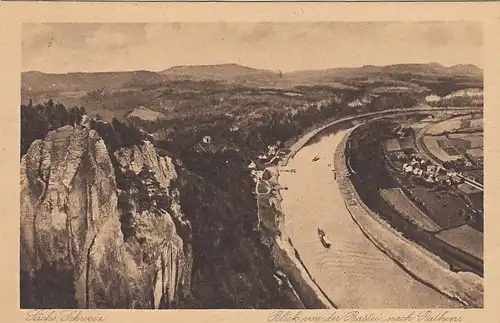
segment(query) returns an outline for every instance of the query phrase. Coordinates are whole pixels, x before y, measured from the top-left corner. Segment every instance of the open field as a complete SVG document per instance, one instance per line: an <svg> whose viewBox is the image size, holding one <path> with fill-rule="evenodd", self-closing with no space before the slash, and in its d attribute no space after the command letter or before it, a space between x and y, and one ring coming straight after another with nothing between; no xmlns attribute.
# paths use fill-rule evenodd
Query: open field
<svg viewBox="0 0 500 323"><path fill-rule="evenodd" d="M473 118L475 119L462 120L461 127L461 129L468 129L479 130L483 129L483 118Z"/></svg>
<svg viewBox="0 0 500 323"><path fill-rule="evenodd" d="M400 189L386 189L381 191L381 195L385 201L386 201L395 209L401 212L401 215L416 225L420 228L426 231L435 232L441 230L441 228L408 199Z"/></svg>
<svg viewBox="0 0 500 323"><path fill-rule="evenodd" d="M398 139L390 138L392 139L389 139L385 140L384 145L385 149L389 152L391 152L401 150L401 147L399 143Z"/></svg>
<svg viewBox="0 0 500 323"><path fill-rule="evenodd" d="M424 144L431 153L433 155L439 159L444 162L447 161L451 161L459 159L462 155L454 155L450 156L447 152L440 147L439 141L441 140L445 140L447 138L444 136L426 136L423 138Z"/></svg>
<svg viewBox="0 0 500 323"><path fill-rule="evenodd" d="M462 119L460 118L455 118L444 121L435 124L428 129L427 134L432 135L439 135L446 131L451 132L462 128Z"/></svg>
<svg viewBox="0 0 500 323"><path fill-rule="evenodd" d="M468 176L470 176L477 180L478 182L483 183L484 183L484 170L480 169L479 170L475 170L465 171L464 173Z"/></svg>
<svg viewBox="0 0 500 323"><path fill-rule="evenodd" d="M402 139L398 139L398 141L401 147L401 149L415 149L415 145L414 140L413 138L400 138Z"/></svg>
<svg viewBox="0 0 500 323"><path fill-rule="evenodd" d="M437 141L440 148L447 154L451 157L454 157L462 155L455 149L455 148L452 142L451 142L446 139L440 139Z"/></svg>
<svg viewBox="0 0 500 323"><path fill-rule="evenodd" d="M483 117L473 117L470 115L465 115L467 116L462 116L451 118L435 124L427 130L427 134L432 135L440 135L446 132L451 133L459 131L460 132L478 132L482 131L483 127Z"/></svg>
<svg viewBox="0 0 500 323"><path fill-rule="evenodd" d="M478 147L476 148L468 149L466 152L472 156L476 158L481 159L484 157L484 151L482 147Z"/></svg>
<svg viewBox="0 0 500 323"><path fill-rule="evenodd" d="M470 147L467 149L472 148L483 147L484 138L482 133L455 133L453 134L449 134L447 137L452 140L459 139L467 141L470 143Z"/></svg>
<svg viewBox="0 0 500 323"><path fill-rule="evenodd" d="M483 233L476 230L467 225L462 226L441 232L436 235L438 238L452 246L464 251L477 258L483 260Z"/></svg>
<svg viewBox="0 0 500 323"><path fill-rule="evenodd" d="M466 223L466 216L460 214L460 209L466 209L467 205L462 199L447 192L433 192L424 187L417 186L410 189L412 194L417 198L423 201L429 211L428 216L441 227L446 229L447 228L455 227Z"/></svg>
<svg viewBox="0 0 500 323"><path fill-rule="evenodd" d="M466 183L463 183L458 185L458 189L467 194L471 194L473 193L480 192L482 191Z"/></svg>
<svg viewBox="0 0 500 323"><path fill-rule="evenodd" d="M408 127L411 127L416 132L427 126L430 122L426 121L421 121L421 122L409 124Z"/></svg>
<svg viewBox="0 0 500 323"><path fill-rule="evenodd" d="M448 138L445 142L446 142L446 145L459 149L461 151L465 151L471 148L471 142L465 139L458 138L452 139Z"/></svg>
<svg viewBox="0 0 500 323"><path fill-rule="evenodd" d="M482 212L484 211L484 193L482 192L473 192L475 193L471 193L468 195L472 203L472 206L476 209Z"/></svg>

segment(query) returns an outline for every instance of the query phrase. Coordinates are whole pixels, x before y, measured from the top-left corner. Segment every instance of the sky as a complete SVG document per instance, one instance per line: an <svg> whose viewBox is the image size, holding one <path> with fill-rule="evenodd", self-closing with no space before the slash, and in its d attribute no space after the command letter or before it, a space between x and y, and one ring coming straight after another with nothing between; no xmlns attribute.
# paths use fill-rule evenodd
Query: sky
<svg viewBox="0 0 500 323"><path fill-rule="evenodd" d="M258 23L161 23L97 24L89 23L57 24L24 24L22 36L22 67L24 71L33 70L50 73L120 71L142 70L159 71L177 65L200 65L234 63L257 68L288 71L371 65L385 65L403 63L421 63L436 62L448 66L458 64L473 64L482 67L483 32L481 23L471 22L334 22L288 23L262 22Z"/></svg>

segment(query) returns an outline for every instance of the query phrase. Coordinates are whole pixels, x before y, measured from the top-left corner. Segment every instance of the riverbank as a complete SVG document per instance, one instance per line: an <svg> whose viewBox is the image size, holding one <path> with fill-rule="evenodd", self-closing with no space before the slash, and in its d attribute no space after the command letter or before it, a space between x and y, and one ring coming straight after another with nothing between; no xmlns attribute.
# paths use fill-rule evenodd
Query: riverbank
<svg viewBox="0 0 500 323"><path fill-rule="evenodd" d="M428 300L423 300L429 292L422 291L417 282L415 284L411 282L412 278L400 278L394 281L394 288L401 287L397 282L401 282L406 291L414 290L416 294L421 295L420 300L415 302L402 295L403 300L383 301L383 304L373 303L374 298L365 292L355 291L358 287L363 289L366 283L361 283L354 286L343 279L344 275L349 274L349 270L338 273L337 278L339 282L332 284L330 279L326 279L329 283L325 284L325 277L316 278L309 268L307 259L309 255L306 249L303 260L297 249L286 228L282 232L282 236L276 236L272 238L274 259L290 278L293 282L296 292L300 295L307 295L306 298L315 299L316 304L320 304L320 308L332 308L343 307L358 308L360 304L369 304L363 307L414 307L432 307L436 306L457 307L452 304L438 300L436 296L428 296ZM410 110L390 110L353 116L332 121L324 125L316 127L289 146L290 154L280 162L279 167L285 167L301 149L308 145L317 137L328 131L333 127L346 122L373 118L377 116L405 114L433 111L449 111L445 109L421 108ZM395 270L392 260L383 254L366 238L361 233L348 214L344 219L348 227L356 237L356 244L359 244L360 250L374 249L365 260L373 263L370 267L361 266L358 275L365 276L360 271L367 270L372 266L380 267L381 272ZM350 300L339 305L336 296L339 292L332 292L332 288L343 294L350 294ZM352 240L341 244L347 249L339 250L344 257L352 252ZM352 259L358 259L359 254L352 254L352 258L345 265L355 265ZM333 181L333 175L328 167L326 176L331 176ZM377 282L380 271L372 278ZM281 195L279 201L279 212L281 212ZM285 223L287 218L284 213L281 214ZM391 289L387 289L388 295L392 294ZM328 295L333 294L333 302ZM290 173L282 173L289 177ZM330 147L327 152L332 152ZM327 286L329 291L324 291ZM337 298L342 301L343 297ZM284 223L280 223L283 228ZM317 236L312 239L316 240ZM375 260L376 264L371 261Z"/></svg>
<svg viewBox="0 0 500 323"><path fill-rule="evenodd" d="M353 219L366 236L381 250L412 276L416 279L453 299L457 300L466 307L483 307L483 285L482 280L479 276L469 273L454 273L446 263L434 255L403 237L401 233L393 228L378 215L371 211L361 200L349 177L349 172L346 162L345 150L351 130L344 137L335 152L334 163L337 174L337 178L345 204Z"/></svg>
<svg viewBox="0 0 500 323"><path fill-rule="evenodd" d="M279 188L277 189L270 189L264 193L257 195L258 215L260 224L261 234L266 244L270 245L272 253L272 259L274 263L287 277L287 284L297 296L307 309L328 309L337 307L320 288L316 283L314 279L301 259L299 252L294 247L291 238L287 236L283 232L283 215L281 209L281 196L278 183L279 173L273 168L269 168L265 171L274 175L265 180L270 187Z"/></svg>
<svg viewBox="0 0 500 323"><path fill-rule="evenodd" d="M296 153L322 132L336 125L347 122L365 118L369 119L369 118L381 116L403 114L409 114L421 112L445 112L450 113L462 111L482 111L482 108L477 108L469 107L471 108L454 107L440 108L424 106L408 109L391 109L382 111L370 112L357 115L349 116L331 121L325 124L312 127L306 134L299 137L289 146L290 152L279 164L280 166L285 167L290 159L294 157Z"/></svg>

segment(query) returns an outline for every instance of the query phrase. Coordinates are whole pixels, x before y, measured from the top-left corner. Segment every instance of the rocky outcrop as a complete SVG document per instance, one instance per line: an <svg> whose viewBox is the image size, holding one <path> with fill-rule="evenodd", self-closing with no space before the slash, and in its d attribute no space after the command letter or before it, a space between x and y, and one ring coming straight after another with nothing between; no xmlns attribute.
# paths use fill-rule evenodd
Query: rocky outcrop
<svg viewBox="0 0 500 323"><path fill-rule="evenodd" d="M21 161L21 306L31 308L160 308L171 307L189 291L191 268L190 229L189 222L185 221L179 206L176 190L171 188L171 180L176 177L175 169L169 157L158 157L153 147L147 143L140 147L125 148L115 154L117 159L113 162L103 141L95 131L85 128L66 126L49 133L44 140L35 140ZM119 197L125 192L116 186L121 166L137 174L145 163L166 192L171 202L168 209L152 206L138 207L137 202L128 195L131 208L126 211L132 215L134 226L134 236L124 240L123 227L123 211L119 206Z"/></svg>
<svg viewBox="0 0 500 323"><path fill-rule="evenodd" d="M171 157L159 156L151 141L144 141L143 145L120 149L113 154L116 166L121 174L131 172L137 176L148 192L147 205L139 205L144 202L138 195L135 199L133 189L123 190L119 187L119 196L128 196L128 203L133 207L126 211L119 205L120 213L130 212L136 226L135 231L135 239L131 239L131 244L139 244L141 248L135 248L135 257L146 259L156 259L155 267L151 269L154 278L156 307L160 306L158 296L166 297L166 304L175 304L179 296L185 298L189 290L192 265L191 224L185 219L179 203L179 192L174 184L177 179L177 174ZM146 168L154 183L147 185L147 179L139 177ZM168 206L161 205L157 200L168 196ZM159 257L154 255L160 251Z"/></svg>

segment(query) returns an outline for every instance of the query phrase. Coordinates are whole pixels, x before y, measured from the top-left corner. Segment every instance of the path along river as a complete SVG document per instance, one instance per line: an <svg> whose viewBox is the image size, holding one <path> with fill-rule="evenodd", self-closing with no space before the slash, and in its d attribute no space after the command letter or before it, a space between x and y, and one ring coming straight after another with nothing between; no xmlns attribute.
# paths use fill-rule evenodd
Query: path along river
<svg viewBox="0 0 500 323"><path fill-rule="evenodd" d="M393 261L378 249L365 237L360 229L352 219L344 204L338 185L333 173L333 158L335 150L352 124L344 124L315 142L303 147L288 163L287 168L296 169L296 173L280 172L280 184L289 188L282 192L282 208L285 215L285 232L292 240L302 259L317 283L340 308L460 308L461 304L448 298L442 294L414 279ZM324 248L319 239L317 230L320 226L332 242L331 249ZM311 160L317 155L321 158L315 162Z"/></svg>

